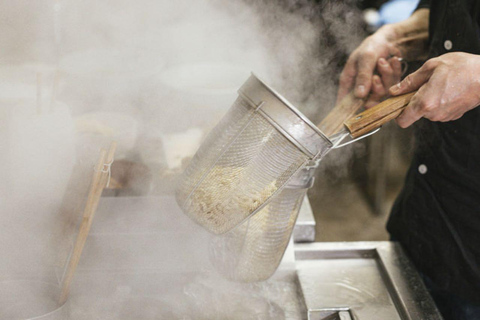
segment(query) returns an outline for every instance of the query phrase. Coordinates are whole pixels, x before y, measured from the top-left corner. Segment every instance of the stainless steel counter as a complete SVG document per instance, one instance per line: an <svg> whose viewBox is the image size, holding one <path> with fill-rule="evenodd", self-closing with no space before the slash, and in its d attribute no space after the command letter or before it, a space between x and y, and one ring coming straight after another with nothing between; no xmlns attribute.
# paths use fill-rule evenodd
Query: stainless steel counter
<svg viewBox="0 0 480 320"><path fill-rule="evenodd" d="M305 308L295 270L293 244L291 243L276 274L267 281L259 283L237 283L221 278L209 261L209 241L212 236L185 216L178 207L173 197L115 198L102 198L75 278L70 298L65 307L65 319L85 320L96 319L189 319L193 320L202 319L273 319L306 319Z"/></svg>
<svg viewBox="0 0 480 320"><path fill-rule="evenodd" d="M392 242L344 242L340 243L323 243L297 244L295 248L295 255L298 274L308 314L309 320L328 319L358 319L379 320L390 319L433 320L442 319L431 298L428 294L415 269L405 255L399 244Z"/></svg>
<svg viewBox="0 0 480 320"><path fill-rule="evenodd" d="M73 282L70 298L62 308L40 318L44 320L137 319L268 319L315 320L340 319L372 320L417 319L436 320L441 318L419 279L416 272L397 244L389 242L309 243L295 244L291 241L278 270L271 279L258 283L239 283L225 280L215 270L209 260L209 234L181 213L172 197L157 197L153 198L102 198L81 261Z"/></svg>
<svg viewBox="0 0 480 320"><path fill-rule="evenodd" d="M304 200L304 201L300 209L296 224L295 225L293 233L293 238L295 243L310 242L314 242L316 233L316 224L311 206L307 195Z"/></svg>

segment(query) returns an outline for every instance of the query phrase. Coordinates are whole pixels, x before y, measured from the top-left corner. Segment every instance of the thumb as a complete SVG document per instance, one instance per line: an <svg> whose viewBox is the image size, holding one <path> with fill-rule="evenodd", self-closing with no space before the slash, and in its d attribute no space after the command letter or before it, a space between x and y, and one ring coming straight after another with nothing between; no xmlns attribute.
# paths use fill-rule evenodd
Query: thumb
<svg viewBox="0 0 480 320"><path fill-rule="evenodd" d="M428 67L427 68L425 63L422 67L415 72L409 75L403 80L389 89L389 93L394 96L411 92L420 88L423 84L427 82L431 76L433 72L434 68Z"/></svg>

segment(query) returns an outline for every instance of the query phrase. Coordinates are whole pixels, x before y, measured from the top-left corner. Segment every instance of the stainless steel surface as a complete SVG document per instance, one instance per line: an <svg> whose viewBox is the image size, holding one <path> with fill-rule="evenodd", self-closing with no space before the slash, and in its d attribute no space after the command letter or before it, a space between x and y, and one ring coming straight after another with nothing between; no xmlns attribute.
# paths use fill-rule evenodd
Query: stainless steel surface
<svg viewBox="0 0 480 320"><path fill-rule="evenodd" d="M333 144L333 149L341 148L348 145L363 139L372 135L376 133L381 130L381 127L378 128L359 137L351 139L345 142L344 141L345 138L350 136L351 138L349 130L345 127L343 127L339 132L329 137Z"/></svg>
<svg viewBox="0 0 480 320"><path fill-rule="evenodd" d="M308 314L308 320L354 320L348 308L337 308L333 309L326 309L314 310L310 310Z"/></svg>
<svg viewBox="0 0 480 320"><path fill-rule="evenodd" d="M229 231L263 208L266 204L288 184L290 178L306 166L315 158L319 158L331 149L332 143L311 123L285 100L262 82L252 75L240 90L238 98L225 116L209 135L196 154L185 171L176 193L178 203L187 215L211 232L217 234L222 234Z"/></svg>
<svg viewBox="0 0 480 320"><path fill-rule="evenodd" d="M296 224L295 225L293 233L293 238L295 243L308 242L314 242L316 233L316 224L312 209L307 195L305 198L300 209Z"/></svg>
<svg viewBox="0 0 480 320"><path fill-rule="evenodd" d="M294 272L279 274L268 280L259 284L250 284L238 283L224 280L217 275L206 272L197 274L159 273L124 274L120 273L105 273L99 281L97 273L80 274L75 290L64 307L67 313L65 320L115 319L122 320L144 319L189 320L222 320L226 319L239 320L247 319L270 320L302 320L307 318L297 278Z"/></svg>
<svg viewBox="0 0 480 320"><path fill-rule="evenodd" d="M209 239L211 235L184 215L171 196L158 197L118 198L102 198L74 281L70 298L65 306L67 314L63 319L87 320L96 319L117 319L121 320L142 319L219 319L286 319L297 320L307 318L295 270L293 248L288 249L278 271L269 280L259 283L237 283L225 279L215 271L208 258Z"/></svg>
<svg viewBox="0 0 480 320"><path fill-rule="evenodd" d="M434 320L441 319L412 266L397 244L388 242L315 243L296 244L294 248L289 246L279 269L269 280L258 283L239 283L226 280L215 272L208 258L208 242L210 235L202 228L183 215L172 196L145 198L102 198L72 287L71 296L61 311L61 320L114 319L124 320L137 319L289 319L346 319L364 320L417 319ZM41 318L45 320L58 319L58 312ZM397 312L391 318L389 312L393 310ZM292 258L295 248L296 263Z"/></svg>
<svg viewBox="0 0 480 320"><path fill-rule="evenodd" d="M102 197L94 219L90 233L83 252L77 272L81 273L98 272L137 273L148 273L156 270L166 273L180 273L198 272L203 269L211 267L208 257L208 243L210 234L194 223L180 211L173 196L162 196L158 197Z"/></svg>
<svg viewBox="0 0 480 320"><path fill-rule="evenodd" d="M291 237L300 208L308 190L313 184L313 175L319 162L313 162L310 166L303 168L289 181L288 185L261 210L237 227L223 235L212 237L210 255L217 270L228 278L233 280L246 282L263 281L272 276L280 263Z"/></svg>
<svg viewBox="0 0 480 320"><path fill-rule="evenodd" d="M297 270L310 319L318 319L319 311L328 309L347 308L354 319L362 319L375 320L392 319L433 320L442 319L431 298L428 294L417 272L406 257L399 244L392 242L347 242L343 243L325 243L297 244L295 249Z"/></svg>

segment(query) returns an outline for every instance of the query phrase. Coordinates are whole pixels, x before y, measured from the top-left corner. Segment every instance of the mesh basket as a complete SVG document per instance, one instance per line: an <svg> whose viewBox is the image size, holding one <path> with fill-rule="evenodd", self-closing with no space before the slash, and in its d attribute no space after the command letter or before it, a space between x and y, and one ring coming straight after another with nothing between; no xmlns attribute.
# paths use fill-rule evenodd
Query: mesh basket
<svg viewBox="0 0 480 320"><path fill-rule="evenodd" d="M239 97L218 125L212 131L199 149L184 173L176 193L177 202L184 212L195 221L217 235L227 232L266 205L274 195L280 192L294 174L298 172L313 159L319 158L331 148L331 142L311 123L298 111L285 100L262 82L252 75L239 91Z"/></svg>
<svg viewBox="0 0 480 320"><path fill-rule="evenodd" d="M313 184L313 177L314 167L309 167L299 172L295 177L294 182L290 183L261 210L256 214L237 227L225 234L212 237L210 248L210 258L216 269L227 278L238 281L249 282L266 280L272 275L278 267L286 249L294 227L301 205L309 187ZM303 180L302 184L297 183Z"/></svg>

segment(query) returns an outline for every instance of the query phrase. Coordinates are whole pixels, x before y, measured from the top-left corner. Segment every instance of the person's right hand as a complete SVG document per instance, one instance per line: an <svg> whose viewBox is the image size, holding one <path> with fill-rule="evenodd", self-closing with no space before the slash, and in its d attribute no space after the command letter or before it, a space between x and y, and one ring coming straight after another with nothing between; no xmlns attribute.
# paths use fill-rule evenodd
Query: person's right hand
<svg viewBox="0 0 480 320"><path fill-rule="evenodd" d="M340 76L340 85L337 97L337 103L353 89L356 97L361 98L365 98L370 92L372 88L372 84L378 83L379 78L374 78L374 72L377 66L381 62L386 61L389 57L394 56L401 57L401 53L399 49L395 47L394 42L396 35L394 29L389 26L384 26L375 33L364 40L361 44L350 56ZM390 83L384 83L383 88L389 88Z"/></svg>

